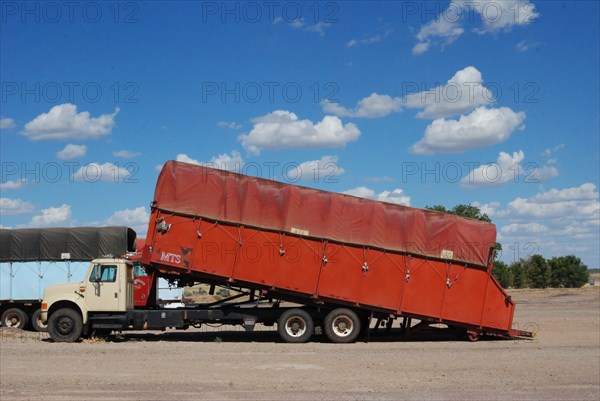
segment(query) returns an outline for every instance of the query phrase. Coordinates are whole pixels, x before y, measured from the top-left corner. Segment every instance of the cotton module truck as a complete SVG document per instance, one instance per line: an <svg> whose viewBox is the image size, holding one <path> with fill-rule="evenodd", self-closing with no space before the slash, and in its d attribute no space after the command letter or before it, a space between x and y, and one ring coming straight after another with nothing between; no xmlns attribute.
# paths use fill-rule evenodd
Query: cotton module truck
<svg viewBox="0 0 600 401"><path fill-rule="evenodd" d="M156 186L141 263L149 278L149 295L147 305L135 307L133 263L129 260L107 257L92 261L83 282L45 287L40 318L47 323L51 338L59 342L73 342L96 331L184 329L214 323L241 325L250 332L256 324L275 325L284 342L308 342L318 327L333 343L353 342L373 318L388 324L399 318L404 332L434 324L441 324L475 339L482 335L531 337L532 333L513 329L514 302L491 274L496 236L495 225L457 216L318 190L175 161L168 161L161 170ZM211 294L217 286L235 290L235 295L212 303L190 304L174 309L166 309L157 304L154 297L159 277L183 287L200 283L209 284Z"/></svg>
<svg viewBox="0 0 600 401"><path fill-rule="evenodd" d="M142 256L136 252L136 233L129 227L70 227L68 228L40 228L0 229L0 326L23 329L30 328L37 331L45 331L46 327L42 323L40 318L42 293L44 286L69 281L80 281L86 272L90 261L104 254L128 255L134 262ZM140 267L136 266L135 290L135 305L146 305L147 287L145 272Z"/></svg>

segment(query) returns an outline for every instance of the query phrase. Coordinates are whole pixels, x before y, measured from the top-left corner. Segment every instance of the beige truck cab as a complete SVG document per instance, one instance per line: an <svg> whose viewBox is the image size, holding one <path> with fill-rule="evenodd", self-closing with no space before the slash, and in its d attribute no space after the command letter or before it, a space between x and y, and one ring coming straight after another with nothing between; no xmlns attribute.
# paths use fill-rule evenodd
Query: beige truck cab
<svg viewBox="0 0 600 401"><path fill-rule="evenodd" d="M79 283L67 283L49 286L45 288L42 302L41 320L48 324L48 330L52 338L56 341L72 342L83 336L89 334L89 321L96 315L106 313L116 316L134 308L134 285L133 266L131 260L106 258L93 260L83 281Z"/></svg>

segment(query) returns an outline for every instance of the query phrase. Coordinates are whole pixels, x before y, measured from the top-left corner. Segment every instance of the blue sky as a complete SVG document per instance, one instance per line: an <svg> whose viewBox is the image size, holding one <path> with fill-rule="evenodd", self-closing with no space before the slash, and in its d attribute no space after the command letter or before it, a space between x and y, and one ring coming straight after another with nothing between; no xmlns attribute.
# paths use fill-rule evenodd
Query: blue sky
<svg viewBox="0 0 600 401"><path fill-rule="evenodd" d="M599 267L599 58L598 3L590 1L505 1L405 2L67 2L1 2L0 70L1 76L1 224L4 228L120 224L132 226L143 236L159 167L168 159L205 163L264 177L413 206L475 204L488 213L497 226L507 263L536 252L549 257L576 253L590 267Z"/></svg>

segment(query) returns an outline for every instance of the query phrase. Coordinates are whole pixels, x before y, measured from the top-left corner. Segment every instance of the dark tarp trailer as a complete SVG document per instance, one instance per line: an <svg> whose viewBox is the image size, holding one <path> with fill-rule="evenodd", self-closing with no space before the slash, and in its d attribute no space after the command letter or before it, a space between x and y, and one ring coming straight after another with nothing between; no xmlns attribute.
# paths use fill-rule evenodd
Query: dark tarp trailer
<svg viewBox="0 0 600 401"><path fill-rule="evenodd" d="M117 257L136 250L136 232L129 227L113 226L108 227L41 228L21 229L0 229L0 262L53 261L69 260L74 261L87 261L107 255L113 255Z"/></svg>

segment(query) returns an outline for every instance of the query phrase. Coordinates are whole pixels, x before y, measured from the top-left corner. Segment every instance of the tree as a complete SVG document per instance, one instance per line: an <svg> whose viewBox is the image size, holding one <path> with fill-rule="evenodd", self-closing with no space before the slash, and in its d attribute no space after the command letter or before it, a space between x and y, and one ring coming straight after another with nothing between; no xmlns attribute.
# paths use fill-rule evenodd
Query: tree
<svg viewBox="0 0 600 401"><path fill-rule="evenodd" d="M441 205L426 206L426 209L447 213L451 214L475 219L487 222L491 222L491 220L487 214L482 213L480 209L476 207L471 205L460 204L455 206L451 209L447 209L445 206Z"/></svg>
<svg viewBox="0 0 600 401"><path fill-rule="evenodd" d="M525 268L526 274L530 283L531 287L536 288L548 288L551 284L551 272L550 267L548 263L542 255L536 254L525 260L523 264Z"/></svg>
<svg viewBox="0 0 600 401"><path fill-rule="evenodd" d="M587 266L581 262L580 258L573 255L566 255L568 256L555 257L549 260L548 262L551 272L551 285L554 287L560 287L577 288L582 286L588 282L589 278L589 272Z"/></svg>
<svg viewBox="0 0 600 401"><path fill-rule="evenodd" d="M529 286L529 281L524 267L522 261L512 263L509 267L509 271L510 270L513 276L513 282L514 288L525 288Z"/></svg>
<svg viewBox="0 0 600 401"><path fill-rule="evenodd" d="M514 276L512 271L508 265L500 260L495 260L493 266L492 273L494 276L504 288L514 287Z"/></svg>

